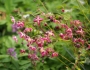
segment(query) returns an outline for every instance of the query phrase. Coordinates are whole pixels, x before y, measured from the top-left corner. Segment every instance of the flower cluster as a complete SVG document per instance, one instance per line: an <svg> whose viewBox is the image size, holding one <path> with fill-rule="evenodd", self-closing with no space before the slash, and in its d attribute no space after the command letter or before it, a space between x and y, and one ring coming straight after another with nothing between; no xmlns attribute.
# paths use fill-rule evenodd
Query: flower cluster
<svg viewBox="0 0 90 70"><path fill-rule="evenodd" d="M87 46L88 44L88 48L87 49L90 49L90 44L86 43L85 44L86 40L84 39L85 37L85 31L84 31L82 22L81 22L78 20L74 20L70 21L69 26L68 23L64 24L66 23L62 23L63 19L64 18L60 18L60 16L58 20L54 15L49 13L48 14L42 13L44 14L38 15L34 18L33 19L31 26L26 26L25 22L23 21L15 21L14 17L11 18L13 19L11 19L13 23L12 25L12 29L15 33L17 30L17 33L21 39L25 41L25 43L24 43L27 47L27 49L21 49L20 52L21 54L28 53L28 56L27 56L34 64L37 60L38 61L44 58L45 57L53 58L58 56L60 54L56 51L58 50L53 49L55 48L54 45L57 42L62 39L62 40L67 41L65 40L70 40L75 47L76 48L82 48L80 47L85 46L84 49L86 49L86 44ZM13 36L13 38L17 44L18 40L16 37L17 36ZM50 26L51 24L52 23L53 26Z"/></svg>
<svg viewBox="0 0 90 70"><path fill-rule="evenodd" d="M13 22L12 27L13 30L11 31L15 32L20 29L24 27L24 22L22 21L18 21L16 22L14 18L15 17L11 17L11 21Z"/></svg>
<svg viewBox="0 0 90 70"><path fill-rule="evenodd" d="M60 37L63 39L67 39L65 40L72 38L73 38L73 36L72 29L67 26L68 25L62 24L61 27L65 29L65 33L60 33Z"/></svg>
<svg viewBox="0 0 90 70"><path fill-rule="evenodd" d="M71 40L74 44L74 46L78 47L78 48L82 46L83 45L85 45L85 40L83 39L85 35L85 31L83 29L82 24L79 20L75 20L70 22L70 28L69 26L65 24L61 24L61 28L65 30L63 31L64 33L61 32L59 35L63 40Z"/></svg>
<svg viewBox="0 0 90 70"><path fill-rule="evenodd" d="M24 22L20 21L15 21L14 17L11 18L13 19L11 19L13 23L12 26L12 28L13 32L17 31L17 33L22 40L26 41L25 45L26 44L27 45L27 49L25 50L26 49L21 49L20 52L21 54L28 53L28 56L27 56L31 61L35 62L36 60L40 60L40 58L49 57L54 58L52 57L57 57L58 56L58 52L57 52L50 46L47 45L51 43L52 43L52 37L54 37L55 36L53 31L52 30L48 30L44 32L42 31L44 30L39 30L44 33L42 34L44 35L40 34L40 33L35 36L34 37L29 35L30 34L32 34L34 32L35 28L30 27L26 27ZM39 17L41 16L36 16L34 19L33 23L37 23L38 27L40 27L41 20L42 22L43 20L44 19ZM17 40L16 36L13 36L14 41L17 42L18 42L18 38ZM28 50L27 52L25 51Z"/></svg>

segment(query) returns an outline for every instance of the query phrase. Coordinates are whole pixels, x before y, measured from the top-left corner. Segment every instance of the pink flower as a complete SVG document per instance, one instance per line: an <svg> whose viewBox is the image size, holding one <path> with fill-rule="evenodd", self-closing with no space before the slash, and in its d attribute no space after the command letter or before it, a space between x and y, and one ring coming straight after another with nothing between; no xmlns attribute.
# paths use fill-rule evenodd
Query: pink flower
<svg viewBox="0 0 90 70"><path fill-rule="evenodd" d="M25 38L27 36L22 32L17 33L19 34L21 38Z"/></svg>
<svg viewBox="0 0 90 70"><path fill-rule="evenodd" d="M65 39L65 34L61 33L58 35L63 39Z"/></svg>
<svg viewBox="0 0 90 70"><path fill-rule="evenodd" d="M22 21L18 21L17 24L18 29L19 28L23 28L24 26L24 22Z"/></svg>
<svg viewBox="0 0 90 70"><path fill-rule="evenodd" d="M69 29L66 29L66 33L72 33L72 29L71 28L67 28Z"/></svg>
<svg viewBox="0 0 90 70"><path fill-rule="evenodd" d="M40 47L40 52L44 52L45 51L43 47L41 49Z"/></svg>
<svg viewBox="0 0 90 70"><path fill-rule="evenodd" d="M49 47L45 49L47 50L46 51L49 53L53 52L55 51L51 48Z"/></svg>
<svg viewBox="0 0 90 70"><path fill-rule="evenodd" d="M28 36L26 36L25 39L27 42L29 46L31 44L35 41L33 39Z"/></svg>
<svg viewBox="0 0 90 70"><path fill-rule="evenodd" d="M32 60L38 60L38 56L35 54L28 54L28 58Z"/></svg>
<svg viewBox="0 0 90 70"><path fill-rule="evenodd" d="M69 37L69 39L73 37L72 29L71 28L67 28L69 29L66 29L66 34L65 34L68 39Z"/></svg>
<svg viewBox="0 0 90 70"><path fill-rule="evenodd" d="M82 26L78 26L78 29L81 30L82 28Z"/></svg>
<svg viewBox="0 0 90 70"><path fill-rule="evenodd" d="M52 57L57 57L58 55L58 53L57 52L53 52L52 55Z"/></svg>
<svg viewBox="0 0 90 70"><path fill-rule="evenodd" d="M83 44L86 42L84 40L80 38L80 40L78 40L82 43L80 44Z"/></svg>
<svg viewBox="0 0 90 70"><path fill-rule="evenodd" d="M52 31L48 31L45 33L49 36L54 36L54 33Z"/></svg>
<svg viewBox="0 0 90 70"><path fill-rule="evenodd" d="M73 41L75 44L77 42L77 38L74 38Z"/></svg>
<svg viewBox="0 0 90 70"><path fill-rule="evenodd" d="M81 45L77 43L76 45L75 43L75 47L80 48Z"/></svg>
<svg viewBox="0 0 90 70"><path fill-rule="evenodd" d="M11 21L14 23L15 23L15 19L12 15L11 17Z"/></svg>
<svg viewBox="0 0 90 70"><path fill-rule="evenodd" d="M36 40L36 44L37 44L39 48L43 47L44 43L44 41L42 37L41 37Z"/></svg>
<svg viewBox="0 0 90 70"><path fill-rule="evenodd" d="M43 47L44 44L43 41L39 41L41 42L37 42L38 47Z"/></svg>
<svg viewBox="0 0 90 70"><path fill-rule="evenodd" d="M75 43L79 43L84 44L85 42L83 39L79 38L75 38L73 42Z"/></svg>
<svg viewBox="0 0 90 70"><path fill-rule="evenodd" d="M29 49L33 51L36 51L36 47L30 46Z"/></svg>
<svg viewBox="0 0 90 70"><path fill-rule="evenodd" d="M88 44L88 48L86 49L90 49L90 44Z"/></svg>
<svg viewBox="0 0 90 70"><path fill-rule="evenodd" d="M84 35L84 31L81 29L76 31L77 34Z"/></svg>
<svg viewBox="0 0 90 70"><path fill-rule="evenodd" d="M42 48L44 47L40 48L40 52L42 56L42 57L47 55L47 51L43 49L45 48Z"/></svg>
<svg viewBox="0 0 90 70"><path fill-rule="evenodd" d="M73 20L75 21L71 21L71 24L77 26L83 24L78 20Z"/></svg>
<svg viewBox="0 0 90 70"><path fill-rule="evenodd" d="M31 58L31 54L28 54L28 58L30 59Z"/></svg>
<svg viewBox="0 0 90 70"><path fill-rule="evenodd" d="M59 24L60 22L57 20L55 19L52 21Z"/></svg>
<svg viewBox="0 0 90 70"><path fill-rule="evenodd" d="M80 25L81 24L80 20L75 20L74 23L76 25Z"/></svg>
<svg viewBox="0 0 90 70"><path fill-rule="evenodd" d="M11 17L11 21L13 22L12 27L13 30L11 31L15 32L19 29L24 27L24 23L25 22L21 21L16 22L14 18L15 17Z"/></svg>
<svg viewBox="0 0 90 70"><path fill-rule="evenodd" d="M46 51L42 51L44 52L41 52L42 57L47 56L47 52Z"/></svg>
<svg viewBox="0 0 90 70"><path fill-rule="evenodd" d="M25 53L25 50L23 49L20 50L21 53Z"/></svg>
<svg viewBox="0 0 90 70"><path fill-rule="evenodd" d="M54 21L54 20L53 16L51 16L47 17L51 20L49 21Z"/></svg>
<svg viewBox="0 0 90 70"><path fill-rule="evenodd" d="M43 19L38 16L34 19L34 22L37 22L38 25L40 25L40 23Z"/></svg>
<svg viewBox="0 0 90 70"><path fill-rule="evenodd" d="M73 37L72 29L68 27L65 25L65 33L63 34L64 33L60 33L60 37L63 39L67 39L65 40L70 39Z"/></svg>
<svg viewBox="0 0 90 70"><path fill-rule="evenodd" d="M25 28L24 32L31 32L32 30L32 28Z"/></svg>
<svg viewBox="0 0 90 70"><path fill-rule="evenodd" d="M71 33L66 33L65 35L65 39L69 39L73 38L73 34Z"/></svg>
<svg viewBox="0 0 90 70"><path fill-rule="evenodd" d="M16 36L13 36L14 41L15 41L17 44L18 40Z"/></svg>
<svg viewBox="0 0 90 70"><path fill-rule="evenodd" d="M51 42L50 37L46 35L47 36L43 37L43 40L49 43Z"/></svg>
<svg viewBox="0 0 90 70"><path fill-rule="evenodd" d="M36 54L32 54L31 59L36 60L38 60L39 59L37 55Z"/></svg>
<svg viewBox="0 0 90 70"><path fill-rule="evenodd" d="M65 24L61 24L61 27L66 29L70 28Z"/></svg>

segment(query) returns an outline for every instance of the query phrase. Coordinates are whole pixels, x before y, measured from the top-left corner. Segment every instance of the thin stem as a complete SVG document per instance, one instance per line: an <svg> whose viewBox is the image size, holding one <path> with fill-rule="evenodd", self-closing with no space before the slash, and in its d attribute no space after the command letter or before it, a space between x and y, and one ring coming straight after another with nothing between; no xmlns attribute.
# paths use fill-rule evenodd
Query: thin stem
<svg viewBox="0 0 90 70"><path fill-rule="evenodd" d="M47 9L41 0L39 0L41 4L45 9L48 13L48 11Z"/></svg>
<svg viewBox="0 0 90 70"><path fill-rule="evenodd" d="M79 2L77 1L79 0L76 0L79 6L79 8L82 12L85 17L90 24L90 22L89 20L83 11L80 7L80 4L84 9L85 7Z"/></svg>
<svg viewBox="0 0 90 70"><path fill-rule="evenodd" d="M57 59L69 68L71 68L59 58L57 58Z"/></svg>
<svg viewBox="0 0 90 70"><path fill-rule="evenodd" d="M86 4L89 6L88 2L89 1L85 0Z"/></svg>
<svg viewBox="0 0 90 70"><path fill-rule="evenodd" d="M69 62L73 64L73 62L72 62L65 57L63 55L59 54L61 57L65 59Z"/></svg>

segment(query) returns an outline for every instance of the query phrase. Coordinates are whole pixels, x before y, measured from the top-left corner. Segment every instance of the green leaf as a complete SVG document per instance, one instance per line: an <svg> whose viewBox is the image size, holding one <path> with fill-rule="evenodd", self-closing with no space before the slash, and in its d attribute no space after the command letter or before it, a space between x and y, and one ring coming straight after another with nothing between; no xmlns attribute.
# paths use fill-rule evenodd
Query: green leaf
<svg viewBox="0 0 90 70"><path fill-rule="evenodd" d="M19 64L17 60L12 59L11 61L13 65L14 65L17 70L19 69Z"/></svg>
<svg viewBox="0 0 90 70"><path fill-rule="evenodd" d="M5 68L4 68L0 68L0 70L10 70Z"/></svg>
<svg viewBox="0 0 90 70"><path fill-rule="evenodd" d="M85 61L85 62L88 66L90 63L90 58L86 58Z"/></svg>
<svg viewBox="0 0 90 70"><path fill-rule="evenodd" d="M66 50L69 55L74 59L75 59L75 58L68 48L65 46L64 45L64 50Z"/></svg>
<svg viewBox="0 0 90 70"><path fill-rule="evenodd" d="M0 62L0 67L3 66L2 62L1 64Z"/></svg>
<svg viewBox="0 0 90 70"><path fill-rule="evenodd" d="M0 7L0 11L1 11L5 12L5 8L4 7Z"/></svg>
<svg viewBox="0 0 90 70"><path fill-rule="evenodd" d="M6 58L10 56L8 55L0 55L0 59Z"/></svg>
<svg viewBox="0 0 90 70"><path fill-rule="evenodd" d="M8 57L9 58L6 57L1 59L0 58L1 61L0 62L10 62L12 60Z"/></svg>
<svg viewBox="0 0 90 70"><path fill-rule="evenodd" d="M64 19L65 20L69 20L70 18L70 14L65 14L63 15Z"/></svg>
<svg viewBox="0 0 90 70"><path fill-rule="evenodd" d="M5 0L4 1L5 5L4 3L6 11L9 15L11 13L14 8L13 4L14 6L13 1L14 0L7 0L9 1Z"/></svg>
<svg viewBox="0 0 90 70"><path fill-rule="evenodd" d="M17 57L21 57L28 56L28 53L23 53L25 54L21 54Z"/></svg>
<svg viewBox="0 0 90 70"><path fill-rule="evenodd" d="M28 60L20 60L19 63L20 65L24 65L28 63L30 63L30 61Z"/></svg>
<svg viewBox="0 0 90 70"><path fill-rule="evenodd" d="M23 65L19 67L19 69L24 70L29 69L27 68L31 67L31 64L29 63L24 65Z"/></svg>
<svg viewBox="0 0 90 70"><path fill-rule="evenodd" d="M6 23L6 20L1 20L0 23L0 25L2 25Z"/></svg>

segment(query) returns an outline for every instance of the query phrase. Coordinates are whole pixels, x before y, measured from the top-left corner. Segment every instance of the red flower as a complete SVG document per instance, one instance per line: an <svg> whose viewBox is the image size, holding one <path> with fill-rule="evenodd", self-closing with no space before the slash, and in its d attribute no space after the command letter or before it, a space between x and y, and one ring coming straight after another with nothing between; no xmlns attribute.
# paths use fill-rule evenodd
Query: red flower
<svg viewBox="0 0 90 70"><path fill-rule="evenodd" d="M19 28L23 28L24 26L24 22L22 21L18 21L17 24L18 29Z"/></svg>
<svg viewBox="0 0 90 70"><path fill-rule="evenodd" d="M42 56L43 58L43 56L47 56L47 54L48 54L46 50L44 50L43 46L41 49L40 47L40 52Z"/></svg>
<svg viewBox="0 0 90 70"><path fill-rule="evenodd" d="M63 39L65 39L65 34L61 33L58 35Z"/></svg>
<svg viewBox="0 0 90 70"><path fill-rule="evenodd" d="M34 22L37 22L38 25L40 25L40 23L43 19L38 16L34 19Z"/></svg>
<svg viewBox="0 0 90 70"><path fill-rule="evenodd" d="M52 55L52 57L57 57L58 55L58 53L57 52L53 52Z"/></svg>
<svg viewBox="0 0 90 70"><path fill-rule="evenodd" d="M44 43L44 41L42 37L41 37L37 39L36 42L36 43L39 48L43 47Z"/></svg>
<svg viewBox="0 0 90 70"><path fill-rule="evenodd" d="M76 20L69 22L73 25L77 26L82 24L79 20Z"/></svg>
<svg viewBox="0 0 90 70"><path fill-rule="evenodd" d="M54 52L54 49L53 49L49 47L48 49L47 47L46 51L49 53Z"/></svg>
<svg viewBox="0 0 90 70"><path fill-rule="evenodd" d="M66 29L70 28L65 24L61 24L61 27Z"/></svg>
<svg viewBox="0 0 90 70"><path fill-rule="evenodd" d="M84 31L81 29L79 30L77 30L76 33L79 34L84 35Z"/></svg>
<svg viewBox="0 0 90 70"><path fill-rule="evenodd" d="M21 53L25 53L25 50L21 49L20 51Z"/></svg>
<svg viewBox="0 0 90 70"><path fill-rule="evenodd" d="M18 32L18 33L20 36L20 38L25 38L27 36L22 32Z"/></svg>
<svg viewBox="0 0 90 70"><path fill-rule="evenodd" d="M36 47L32 46L30 46L29 49L33 51L36 51Z"/></svg>
<svg viewBox="0 0 90 70"><path fill-rule="evenodd" d="M63 10L62 8L62 12L65 12L64 8Z"/></svg>
<svg viewBox="0 0 90 70"><path fill-rule="evenodd" d="M30 32L34 29L31 28L25 28L24 32Z"/></svg>
<svg viewBox="0 0 90 70"><path fill-rule="evenodd" d="M88 44L88 48L86 49L90 49L90 44Z"/></svg>

